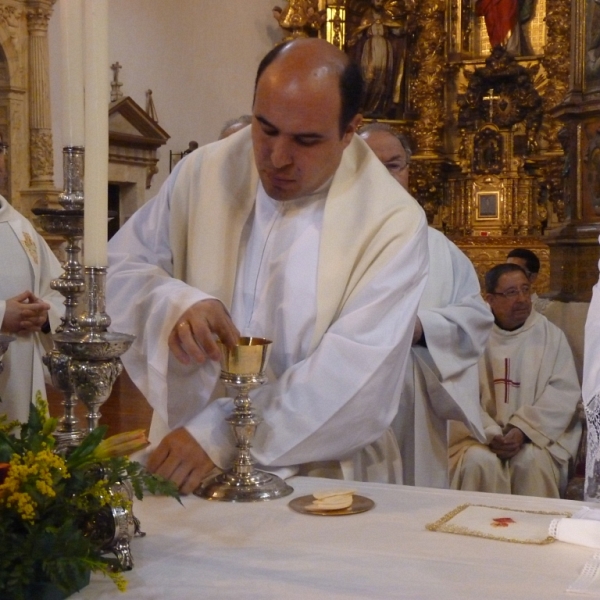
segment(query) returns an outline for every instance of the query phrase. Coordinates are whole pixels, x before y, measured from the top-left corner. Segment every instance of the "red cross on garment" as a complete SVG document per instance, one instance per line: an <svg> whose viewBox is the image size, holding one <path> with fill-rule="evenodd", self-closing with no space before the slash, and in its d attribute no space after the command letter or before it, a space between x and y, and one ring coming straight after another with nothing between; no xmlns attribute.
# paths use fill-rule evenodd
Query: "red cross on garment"
<svg viewBox="0 0 600 600"><path fill-rule="evenodd" d="M499 383L504 384L505 388L504 397L504 403L509 403L509 398L510 386L516 388L520 388L520 382L512 381L510 378L510 358L504 358L505 368L505 374L504 378L494 379L493 382L495 384Z"/></svg>

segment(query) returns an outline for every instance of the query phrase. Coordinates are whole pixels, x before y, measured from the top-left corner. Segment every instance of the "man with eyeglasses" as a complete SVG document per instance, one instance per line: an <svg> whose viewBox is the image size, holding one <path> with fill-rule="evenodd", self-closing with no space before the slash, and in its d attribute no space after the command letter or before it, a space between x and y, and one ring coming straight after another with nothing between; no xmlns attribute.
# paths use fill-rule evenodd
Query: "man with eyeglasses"
<svg viewBox="0 0 600 600"><path fill-rule="evenodd" d="M404 484L443 488L449 487L448 466L448 419L455 419L464 423L476 438L485 441L478 400L478 361L484 350L493 319L481 296L478 278L471 261L439 231L428 226L429 272L428 281L419 304L411 351L404 379L399 410L393 425L401 453ZM361 128L359 134L400 185L408 189L409 164L411 151L406 137L396 132L387 124L375 122Z"/></svg>
<svg viewBox="0 0 600 600"><path fill-rule="evenodd" d="M489 270L485 277L486 299L494 316L495 322L484 354L480 362L480 400L486 435L485 445L472 438L460 424L452 425L452 444L450 451L451 486L457 489L559 498L566 488L569 460L575 457L581 434L581 426L576 413L581 394L571 350L564 334L542 315L532 310L530 282L524 270L516 264L500 264Z"/></svg>

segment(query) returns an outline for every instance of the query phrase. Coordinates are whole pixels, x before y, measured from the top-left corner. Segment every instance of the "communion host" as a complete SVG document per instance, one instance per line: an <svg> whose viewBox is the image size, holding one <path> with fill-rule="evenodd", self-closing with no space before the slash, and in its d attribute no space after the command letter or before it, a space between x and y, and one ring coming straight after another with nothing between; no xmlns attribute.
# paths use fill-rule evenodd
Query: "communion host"
<svg viewBox="0 0 600 600"><path fill-rule="evenodd" d="M263 418L253 441L252 453L259 466L283 475L302 474L384 482L401 482L401 467L397 443L389 427L396 414L420 296L425 284L428 263L426 218L415 200L394 179L355 132L360 122L361 78L358 70L336 47L320 39L300 39L275 47L262 61L257 72L251 126L221 141L200 148L178 164L155 198L133 215L110 243L107 297L114 330L134 334L137 339L122 359L131 378L155 409L149 438L156 444L147 462L150 470L173 480L184 494L194 491L215 467L228 468L236 454L233 438L225 419L233 409L220 381L220 356L215 337L232 347L239 335L264 337L273 341L266 384L252 392L253 405Z"/></svg>

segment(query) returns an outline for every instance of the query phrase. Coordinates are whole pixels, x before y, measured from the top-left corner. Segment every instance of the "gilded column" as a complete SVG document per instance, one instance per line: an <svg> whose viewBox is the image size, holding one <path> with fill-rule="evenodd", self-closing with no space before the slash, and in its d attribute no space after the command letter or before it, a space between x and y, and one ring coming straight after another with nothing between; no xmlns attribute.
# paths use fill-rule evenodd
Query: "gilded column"
<svg viewBox="0 0 600 600"><path fill-rule="evenodd" d="M418 114L418 126L414 128L413 135L417 143L418 154L429 155L439 155L443 147L444 107L444 95L446 74L445 47L447 35L445 29L445 4L443 0L422 0L417 10L420 32L417 43L414 60L416 67L415 77L411 83L411 102L412 106Z"/></svg>
<svg viewBox="0 0 600 600"><path fill-rule="evenodd" d="M27 22L29 38L29 115L30 137L30 188L44 189L53 187L53 158L49 82L48 25L55 0L29 0L27 10Z"/></svg>

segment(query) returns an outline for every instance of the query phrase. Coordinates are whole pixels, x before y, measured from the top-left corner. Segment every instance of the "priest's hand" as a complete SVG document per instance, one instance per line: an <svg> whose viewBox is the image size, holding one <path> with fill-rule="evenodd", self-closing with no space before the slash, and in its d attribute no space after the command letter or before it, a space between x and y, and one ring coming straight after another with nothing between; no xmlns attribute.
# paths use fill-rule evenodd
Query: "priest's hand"
<svg viewBox="0 0 600 600"><path fill-rule="evenodd" d="M223 305L220 301L211 299L198 302L185 311L178 320L169 337L168 344L175 357L184 364L189 364L192 360L201 364L208 358L215 361L220 361L220 352L215 340L215 335L225 344L229 347L233 347L237 342L240 334Z"/></svg>
<svg viewBox="0 0 600 600"><path fill-rule="evenodd" d="M6 307L4 317L0 329L6 333L19 334L31 333L40 331L48 318L48 312L51 306L29 291L25 291L18 295L6 300Z"/></svg>
<svg viewBox="0 0 600 600"><path fill-rule="evenodd" d="M178 428L166 435L150 456L147 465L149 471L172 481L177 485L181 494L189 494L196 490L215 466L201 446L185 428Z"/></svg>
<svg viewBox="0 0 600 600"><path fill-rule="evenodd" d="M525 436L521 430L513 426L505 435L495 435L490 444L490 449L501 459L509 459L515 456L521 449L525 441Z"/></svg>

